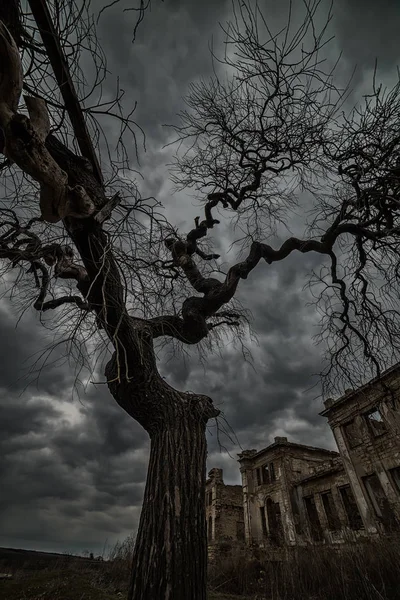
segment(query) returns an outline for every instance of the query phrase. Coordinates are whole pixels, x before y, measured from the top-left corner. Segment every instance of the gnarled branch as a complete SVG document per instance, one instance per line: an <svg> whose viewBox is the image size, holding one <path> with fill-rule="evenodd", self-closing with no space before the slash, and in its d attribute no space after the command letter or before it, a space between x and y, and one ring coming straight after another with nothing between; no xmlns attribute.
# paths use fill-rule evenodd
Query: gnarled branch
<svg viewBox="0 0 400 600"><path fill-rule="evenodd" d="M3 133L4 141L2 151L9 160L16 163L21 169L40 184L40 206L43 218L50 223L55 223L69 216L77 218L84 218L91 215L95 209L94 204L82 186L69 187L67 173L60 168L47 149L45 143L49 130L49 120L45 102L37 98L25 98L30 117L18 113L18 105L22 89L22 68L18 48L6 26L0 21L0 127Z"/></svg>

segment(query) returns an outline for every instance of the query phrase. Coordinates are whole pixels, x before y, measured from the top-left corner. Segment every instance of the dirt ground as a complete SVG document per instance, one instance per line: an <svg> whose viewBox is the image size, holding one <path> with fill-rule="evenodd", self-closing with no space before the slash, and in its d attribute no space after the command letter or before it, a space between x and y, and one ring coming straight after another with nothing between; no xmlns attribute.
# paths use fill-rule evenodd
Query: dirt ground
<svg viewBox="0 0 400 600"><path fill-rule="evenodd" d="M17 571L11 580L0 580L0 599L6 600L124 600L127 592L117 590L111 586L107 587L101 580L101 576L89 570L70 571L64 572L58 570L25 571ZM210 592L208 600L250 600L243 597L219 594Z"/></svg>

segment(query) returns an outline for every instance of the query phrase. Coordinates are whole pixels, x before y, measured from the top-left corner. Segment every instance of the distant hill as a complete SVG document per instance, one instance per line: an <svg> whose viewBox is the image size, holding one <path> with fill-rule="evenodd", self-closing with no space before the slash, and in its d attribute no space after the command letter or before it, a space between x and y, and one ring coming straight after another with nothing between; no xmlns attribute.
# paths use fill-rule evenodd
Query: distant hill
<svg viewBox="0 0 400 600"><path fill-rule="evenodd" d="M14 569L21 568L34 570L48 567L50 563L52 566L56 562L69 562L80 563L84 562L89 566L96 566L102 561L85 557L58 553L30 550L0 547L0 568L10 568Z"/></svg>

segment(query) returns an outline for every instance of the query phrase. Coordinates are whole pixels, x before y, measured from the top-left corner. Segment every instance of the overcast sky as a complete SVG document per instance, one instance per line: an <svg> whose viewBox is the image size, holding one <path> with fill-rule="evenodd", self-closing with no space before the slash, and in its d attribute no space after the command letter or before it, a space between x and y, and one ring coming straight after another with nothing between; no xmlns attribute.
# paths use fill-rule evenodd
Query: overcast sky
<svg viewBox="0 0 400 600"><path fill-rule="evenodd" d="M147 434L118 407L103 383L90 384L78 394L72 394L75 378L74 364L50 362L37 379L26 371L38 353L51 342L51 336L41 325L34 311L28 311L15 329L17 310L5 299L0 302L0 339L2 360L0 364L0 478L0 545L58 551L71 550L101 552L104 545L124 538L135 530L140 512L149 448ZM278 434L297 442L332 448L336 447L324 419L317 414L322 408L314 375L321 369L321 350L311 342L317 320L315 309L305 307L308 298L302 289L310 269L317 263L312 255L294 255L282 262L259 268L241 287L241 301L252 311L259 344L252 345L253 364L244 361L239 349L228 346L221 355L212 355L204 366L194 353L188 360L176 359L161 364L162 373L176 388L209 394L223 411L237 442L210 426L208 467L223 467L225 483L240 483L236 454L242 448L263 448ZM198 210L182 194L172 195L167 168L172 152L163 147L172 133L161 125L175 122L189 82L212 73L209 46L212 35L218 44L218 22L228 20L232 3L219 0L155 0L139 30L136 43L131 45L134 16L122 12L123 2L110 9L99 22L99 32L112 78L119 75L127 96L138 102L136 119L148 137L147 154L142 156L142 193L154 195L165 204L168 217L178 226L191 222ZM337 0L334 7L332 56L342 50L340 73L347 73L357 63L354 95L367 88L375 60L378 56L382 76L392 78L399 60L400 5L394 0ZM285 3L268 0L258 2L273 24L279 21ZM230 452L220 451L218 436L222 445Z"/></svg>

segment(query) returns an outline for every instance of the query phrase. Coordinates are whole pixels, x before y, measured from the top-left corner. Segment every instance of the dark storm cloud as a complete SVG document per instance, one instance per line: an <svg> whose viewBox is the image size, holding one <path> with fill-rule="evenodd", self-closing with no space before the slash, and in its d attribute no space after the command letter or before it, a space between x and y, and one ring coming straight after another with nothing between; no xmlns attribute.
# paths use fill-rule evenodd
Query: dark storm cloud
<svg viewBox="0 0 400 600"><path fill-rule="evenodd" d="M174 122L177 113L183 105L183 96L190 81L210 74L210 56L208 49L212 30L219 37L217 22L224 19L229 2L222 0L216 2L212 0L183 2L177 0L173 2L155 3L138 30L135 43L131 44L136 15L115 10L106 11L99 22L99 32L107 58L107 65L112 77L120 77L127 92L126 97L127 101L138 102L135 119L145 131L149 139L160 144L166 139L168 132L162 125ZM120 6L132 4L127 1Z"/></svg>
<svg viewBox="0 0 400 600"><path fill-rule="evenodd" d="M111 534L134 530L137 517L132 507L140 506L146 470L147 454L147 434L120 409L113 402L107 393L93 389L82 400L86 406L74 406L73 423L68 419L70 404L60 404L55 397L29 398L26 394L12 398L8 394L0 397L1 413L9 415L10 427L2 423L5 429L0 446L2 458L0 470L2 485L0 523L0 545L10 544L10 538L30 540L44 543L51 541L55 549L64 550L67 543L69 549L80 550L88 546L96 551ZM89 521L93 528L91 535Z"/></svg>
<svg viewBox="0 0 400 600"><path fill-rule="evenodd" d="M0 339L5 350L2 354L0 400L0 476L1 484L0 505L0 545L21 545L46 549L81 551L86 548L99 552L106 539L116 539L122 533L126 535L135 528L137 516L133 507L140 506L146 472L148 437L142 428L128 417L115 403L104 386L91 386L81 398L71 402L71 391L74 380L73 368L65 363L60 367L45 367L33 384L24 389L32 378L29 367L22 373L22 365L31 365L32 355L48 343L45 330L39 327L33 318L23 321L16 330L12 320L13 311L10 305L4 302L0 314Z"/></svg>
<svg viewBox="0 0 400 600"><path fill-rule="evenodd" d="M25 400L21 403L15 399L9 391L1 388L1 396L7 399L3 408L6 407L2 412L0 423L0 439L3 446L7 444L12 445L15 449L19 450L23 449L24 442L21 438L21 445L19 446L18 438L29 434L40 426L43 421L52 418L57 418L60 414L55 407L50 406L40 401L34 402ZM33 446L40 445L40 440L32 440Z"/></svg>
<svg viewBox="0 0 400 600"><path fill-rule="evenodd" d="M0 320L2 329L1 344L0 379L0 387L6 391L10 389L15 393L22 390L28 385L35 385L39 376L42 391L51 394L58 394L71 386L73 375L69 368L64 368L60 362L58 368L40 370L43 363L41 356L52 343L53 335L39 326L37 311L28 310L19 321L21 312L10 304L3 303L0 307ZM61 359L62 353L62 346L52 354L52 360Z"/></svg>
<svg viewBox="0 0 400 600"><path fill-rule="evenodd" d="M7 303L0 313L0 337L2 360L0 364L0 441L1 447L0 544L61 550L68 549L101 551L103 544L130 534L137 524L143 491L149 447L147 434L117 406L104 385L89 385L85 394L71 402L74 368L67 364L42 370L40 377L21 395L27 381L25 376L26 361L50 341L32 310L18 328L14 330L15 316ZM259 344L250 344L254 363L245 362L240 349L227 340L222 353L209 355L205 368L192 348L188 356L162 360L161 372L176 388L209 394L223 411L228 425L221 420L218 431L213 422L209 428L209 467L222 466L228 484L240 481L236 455L240 448L263 447L279 434L298 442L333 447L332 437L323 418L318 416L321 404L313 375L321 369L321 351L311 343L318 319L314 308L305 306L309 297L303 287L312 268L318 269L320 256L296 254L277 264L260 266L239 288L240 301L252 311ZM135 118L148 137L148 152L141 155L142 190L145 195L153 194L165 203L168 217L185 232L199 211L187 194L172 194L166 165L170 162L173 150L161 148L170 138L170 131L161 125L175 122L190 81L212 74L208 45L212 35L218 40L218 21L224 22L230 8L230 1L154 1L138 31L136 44L131 44L135 14L121 12L127 1L108 10L100 20L99 30L111 77L103 92L111 98L117 75L125 92L125 106L138 102ZM399 4L339 0L334 9L334 29L337 49L343 49L346 66L358 63L362 73L371 69L376 55L388 71L398 62L397 35L399 24ZM215 249L222 250L230 264L236 261L233 253L226 254L227 230L222 227L215 234ZM264 2L266 16L278 21L283 10L280 2ZM299 235L301 218L291 228ZM116 132L107 124L110 141ZM221 443L231 454L219 452Z"/></svg>
<svg viewBox="0 0 400 600"><path fill-rule="evenodd" d="M395 0L384 0L377 2L373 0L353 0L349 1L339 0L335 2L334 11L337 45L343 52L344 57L352 66L357 65L361 71L373 69L377 58L380 70L391 70L399 63L400 53L398 42L398 33L400 26L400 4Z"/></svg>

